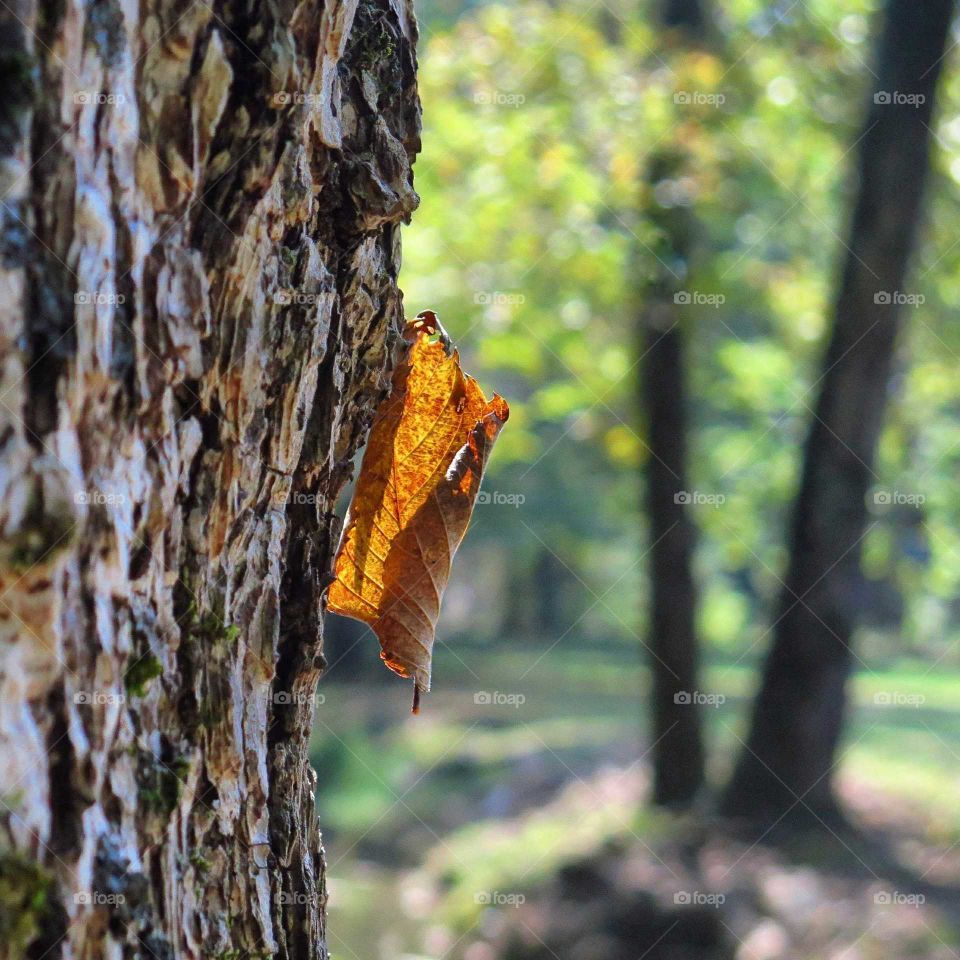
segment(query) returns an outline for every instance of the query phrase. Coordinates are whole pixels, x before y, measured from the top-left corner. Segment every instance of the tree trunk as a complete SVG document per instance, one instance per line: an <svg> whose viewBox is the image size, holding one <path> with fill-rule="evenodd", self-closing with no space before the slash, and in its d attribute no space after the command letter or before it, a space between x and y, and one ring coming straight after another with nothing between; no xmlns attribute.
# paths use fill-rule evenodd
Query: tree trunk
<svg viewBox="0 0 960 960"><path fill-rule="evenodd" d="M669 29L677 29L689 40L697 39L701 40L707 37L712 27L705 0L663 0L660 13L663 26Z"/></svg>
<svg viewBox="0 0 960 960"><path fill-rule="evenodd" d="M692 575L695 529L687 514L683 493L687 492L685 388L683 334L670 307L653 302L647 306L643 387L644 406L647 414L649 454L646 471L646 507L650 525L651 613L647 645L652 679L653 802L677 807L691 803L703 783L704 771L701 713L697 698L699 653L695 630L696 590ZM672 325L662 328L652 322L658 313Z"/></svg>
<svg viewBox="0 0 960 960"><path fill-rule="evenodd" d="M321 654L322 597L338 532L332 508L390 378L393 344L401 325L398 224L417 206L410 166L419 145L414 18L408 0L344 0L217 3L15 0L0 13L0 67L7 92L0 114L0 157L4 255L0 264L0 747L4 772L0 808L0 955L12 957L325 957L323 849L313 806L315 778L306 756Z"/></svg>
<svg viewBox="0 0 960 960"><path fill-rule="evenodd" d="M641 408L646 421L648 453L645 475L645 503L650 529L650 623L646 645L652 678L651 705L654 804L683 807L692 801L704 782L705 769L701 714L697 699L699 651L696 635L697 593L692 571L696 529L687 514L688 479L686 450L688 429L684 334L675 299L682 279L670 264L683 271L691 252L694 221L684 207L661 209L653 199L646 215L661 228L660 275L648 287L640 319L640 349L642 361ZM663 27L673 29L682 53L687 45L702 41L710 29L704 7L698 0L665 0L660 11ZM647 193L663 178L681 176L688 161L682 148L665 147L650 159Z"/></svg>
<svg viewBox="0 0 960 960"><path fill-rule="evenodd" d="M906 270L915 241L926 174L935 91L953 10L950 0L890 0L879 52L878 81L860 144L860 181L834 317L833 331L819 383L820 391L804 453L802 477L794 512L789 569L780 603L773 644L755 706L750 733L724 801L725 811L769 826L781 820L815 821L837 815L831 776L844 717L846 681L851 670L854 597L860 580L860 544L865 533L866 502L885 405Z"/></svg>

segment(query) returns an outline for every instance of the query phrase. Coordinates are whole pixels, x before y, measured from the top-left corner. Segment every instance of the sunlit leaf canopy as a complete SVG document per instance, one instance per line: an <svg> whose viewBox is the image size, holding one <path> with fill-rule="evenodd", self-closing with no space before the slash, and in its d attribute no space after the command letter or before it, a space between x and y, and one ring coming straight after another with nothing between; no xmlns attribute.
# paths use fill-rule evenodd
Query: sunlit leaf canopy
<svg viewBox="0 0 960 960"><path fill-rule="evenodd" d="M647 455L637 404L638 319L653 279L667 267L695 302L676 306L690 349L693 487L725 498L721 507L694 506L702 535L698 562L704 594L701 616L707 640L759 653L783 566L785 529L804 437L814 404L835 279L840 268L863 114L877 83L871 72L875 5L831 2L723 4L718 43L695 53L665 44L647 10L618 2L537 4L482 6L448 32L425 35L421 79L426 134L415 174L423 203L405 237L403 277L408 309L435 308L479 377L511 397L513 414L486 484L527 497L517 516L477 525L477 542L493 550L506 544L520 567L544 549L555 554L590 596L635 564L643 534L637 471ZM865 541L865 625L879 655L919 644L936 652L956 638L960 543L954 483L959 455L960 241L954 236L960 184L960 80L952 70L944 83L924 241L907 291L906 324L876 476L876 491L923 496L922 504L869 502L872 525ZM637 594L622 588L606 598L583 626L626 637L637 624ZM688 206L697 225L697 242L687 262L672 258L657 227L657 211ZM887 594L908 597L899 622L872 626L869 612ZM686 157L682 178L650 180L651 160L672 150ZM623 583L639 588L642 564Z"/></svg>

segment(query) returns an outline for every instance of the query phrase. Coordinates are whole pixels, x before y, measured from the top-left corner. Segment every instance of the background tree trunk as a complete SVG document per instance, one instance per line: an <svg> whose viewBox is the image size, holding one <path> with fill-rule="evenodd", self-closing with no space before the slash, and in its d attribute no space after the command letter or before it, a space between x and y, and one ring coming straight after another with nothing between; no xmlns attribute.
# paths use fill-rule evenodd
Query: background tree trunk
<svg viewBox="0 0 960 960"><path fill-rule="evenodd" d="M410 166L419 145L414 16L407 0L179 2L11 0L0 15L0 69L7 94L0 112L0 179L4 247L0 270L0 736L0 951L9 956L82 957L324 957L324 864L306 752L321 654L322 595L338 533L332 507L391 375L393 342L402 322L398 226L417 205Z"/></svg>
<svg viewBox="0 0 960 960"><path fill-rule="evenodd" d="M711 19L708 13L708 4L702 0L663 0L659 9L661 21L664 27L681 31L686 40L701 40L707 37L712 28Z"/></svg>
<svg viewBox="0 0 960 960"><path fill-rule="evenodd" d="M948 0L890 0L880 43L877 84L860 143L860 182L835 310L833 330L820 379L820 392L805 449L800 489L795 503L789 568L776 623L774 641L754 710L751 730L724 801L725 811L771 825L783 818L816 821L837 814L831 778L845 710L845 684L851 668L854 599L860 579L860 545L865 533L867 490L875 478L873 467L888 391L888 379L901 312L899 301L921 211L935 93L954 5Z"/></svg>
<svg viewBox="0 0 960 960"><path fill-rule="evenodd" d="M660 227L660 271L645 293L640 319L640 350L642 361L641 408L646 421L648 452L645 474L645 504L650 530L650 622L647 643L652 682L651 705L654 803L677 806L689 805L704 782L705 766L701 713L697 701L699 653L696 632L697 593L692 570L696 539L695 528L688 515L687 435L688 431L684 333L674 296L680 289L693 242L694 220L684 207L663 209L653 200L645 215ZM665 0L660 7L661 21L681 48L701 40L710 29L703 5L697 0ZM650 159L647 190L651 197L659 180L682 176L689 159L681 148L666 146Z"/></svg>
<svg viewBox="0 0 960 960"><path fill-rule="evenodd" d="M650 525L651 613L647 644L652 681L653 799L656 804L680 806L690 803L704 782L704 764L701 712L696 699L699 653L696 635L696 590L691 569L696 535L681 494L687 491L685 389L683 334L675 322L675 306L652 302L645 309L643 397L647 415L649 454L646 469L646 506ZM651 320L658 314L673 325L666 328L657 327Z"/></svg>

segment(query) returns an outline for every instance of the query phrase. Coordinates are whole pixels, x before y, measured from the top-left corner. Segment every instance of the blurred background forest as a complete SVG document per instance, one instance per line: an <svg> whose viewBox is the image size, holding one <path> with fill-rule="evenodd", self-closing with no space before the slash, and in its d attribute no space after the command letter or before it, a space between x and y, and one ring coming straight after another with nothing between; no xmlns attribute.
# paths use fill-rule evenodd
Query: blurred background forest
<svg viewBox="0 0 960 960"><path fill-rule="evenodd" d="M808 2L636 5L617 0L497 3L418 2L424 134L415 183L423 201L403 239L406 313L435 309L479 382L512 404L446 598L435 650L434 691L410 718L408 688L380 665L375 637L362 625L331 617L313 754L331 878L331 946L338 958L653 958L957 957L960 871L960 501L955 494L960 445L960 84L948 4L915 4L928 34L916 46L947 51L910 75L928 93L886 83L904 74L906 3ZM718 810L743 817L744 829L720 828Z"/></svg>

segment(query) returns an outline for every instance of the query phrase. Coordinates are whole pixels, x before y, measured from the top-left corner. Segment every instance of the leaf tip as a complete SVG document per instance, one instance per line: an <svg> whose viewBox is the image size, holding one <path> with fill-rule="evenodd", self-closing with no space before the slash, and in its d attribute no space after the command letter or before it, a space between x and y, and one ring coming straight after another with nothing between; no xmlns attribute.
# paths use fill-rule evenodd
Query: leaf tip
<svg viewBox="0 0 960 960"><path fill-rule="evenodd" d="M490 408L497 417L501 423L505 423L509 418L510 410L507 402L499 393L494 392L490 401Z"/></svg>

